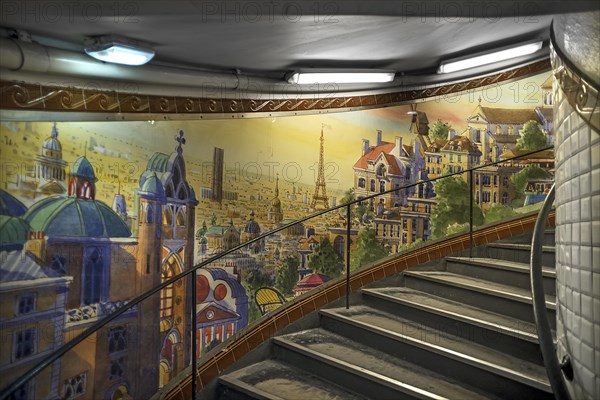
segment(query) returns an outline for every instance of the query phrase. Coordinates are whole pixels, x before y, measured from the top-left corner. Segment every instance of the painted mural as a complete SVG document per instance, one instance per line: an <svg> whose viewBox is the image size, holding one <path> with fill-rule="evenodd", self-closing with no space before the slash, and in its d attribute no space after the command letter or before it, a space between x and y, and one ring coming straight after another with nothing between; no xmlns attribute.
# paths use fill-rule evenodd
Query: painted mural
<svg viewBox="0 0 600 400"><path fill-rule="evenodd" d="M466 175L431 183L423 181L493 161L498 161L552 145L552 91L549 73L506 84L411 105L323 115L224 120L116 122L2 122L0 126L0 258L2 334L0 368L5 386L42 358L114 310L163 281L215 255L311 213L398 187L397 191L363 202L352 209L351 264L352 270L391 254L464 229ZM110 399L147 398L190 364L190 317L192 309L197 318L197 356L201 356L266 312L342 274L345 267L346 213L332 212L293 226L235 251L202 268L195 278L179 281L114 320L16 392L14 398ZM554 154L546 150L529 157L484 168L475 173L476 223L481 224L509 216L544 199L552 175ZM196 297L192 299L191 286L196 285Z"/></svg>

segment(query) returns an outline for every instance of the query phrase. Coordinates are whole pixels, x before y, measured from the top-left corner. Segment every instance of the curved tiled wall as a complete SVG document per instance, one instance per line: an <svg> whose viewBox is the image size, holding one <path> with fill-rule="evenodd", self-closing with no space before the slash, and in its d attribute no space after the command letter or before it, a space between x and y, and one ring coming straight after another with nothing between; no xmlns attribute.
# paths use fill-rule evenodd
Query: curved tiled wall
<svg viewBox="0 0 600 400"><path fill-rule="evenodd" d="M566 15L554 22L552 61L554 76L554 111L557 196L555 201L556 209L557 298L558 306L557 331L559 360L568 355L572 362L574 377L568 384L572 399L600 399L600 123L600 106L598 94L598 64L590 62L583 57L581 49L587 45L587 57L597 59L600 36L598 32L600 13Z"/></svg>

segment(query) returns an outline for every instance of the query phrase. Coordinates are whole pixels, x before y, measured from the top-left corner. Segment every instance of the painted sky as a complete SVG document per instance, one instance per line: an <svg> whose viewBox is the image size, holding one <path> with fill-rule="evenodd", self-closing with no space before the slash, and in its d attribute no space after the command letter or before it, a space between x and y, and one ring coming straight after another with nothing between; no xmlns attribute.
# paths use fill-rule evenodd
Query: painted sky
<svg viewBox="0 0 600 400"><path fill-rule="evenodd" d="M72 149L64 157L70 164L74 155L83 155L87 144L93 142L124 154L130 154L128 161L138 163L138 169L144 169L148 158L156 151L168 153L174 150L177 144L174 139L178 130L183 128L187 141L183 152L190 169L198 168L202 163L211 162L214 147L224 148L226 168L243 168L250 164L261 165L263 175L280 172L282 179L294 179L307 184L313 184L319 155L319 136L323 125L325 136L325 162L331 164L326 172L332 180L329 184L332 189L345 190L352 186L353 178L352 164L360 157L363 137L374 143L378 129L383 131L383 140L393 142L396 136L403 136L406 144L410 144L411 138L408 132L410 117L407 113L411 107L402 106L350 112L288 117L217 120L165 121L147 122L75 122L59 123L60 139L65 149ZM417 109L426 112L431 125L437 119L449 122L459 135L467 128L466 121L476 107L480 99L483 106L507 108L534 108L542 103L542 83L548 78L549 72L516 81L420 103ZM34 130L40 133L42 141L50 133L51 123L33 123ZM296 167L284 171L290 162L300 167L300 177ZM11 160L12 155L5 153L1 155L4 161ZM3 126L3 135L12 131Z"/></svg>

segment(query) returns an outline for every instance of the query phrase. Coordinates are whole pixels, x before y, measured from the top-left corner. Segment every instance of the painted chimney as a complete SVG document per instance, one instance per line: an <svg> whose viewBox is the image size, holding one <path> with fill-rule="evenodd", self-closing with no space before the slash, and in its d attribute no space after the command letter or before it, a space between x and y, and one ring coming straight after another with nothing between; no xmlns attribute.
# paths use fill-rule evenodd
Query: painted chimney
<svg viewBox="0 0 600 400"><path fill-rule="evenodd" d="M447 139L450 140L454 139L456 135L456 132L452 129L451 128L448 132L448 136Z"/></svg>
<svg viewBox="0 0 600 400"><path fill-rule="evenodd" d="M402 157L402 138L401 136L397 136L395 139L395 145L394 152L394 156L398 158Z"/></svg>
<svg viewBox="0 0 600 400"><path fill-rule="evenodd" d="M382 132L381 130L377 130L377 146L380 146L382 143Z"/></svg>
<svg viewBox="0 0 600 400"><path fill-rule="evenodd" d="M368 151L370 146L369 140L367 139L363 139L362 144L362 153L363 157Z"/></svg>

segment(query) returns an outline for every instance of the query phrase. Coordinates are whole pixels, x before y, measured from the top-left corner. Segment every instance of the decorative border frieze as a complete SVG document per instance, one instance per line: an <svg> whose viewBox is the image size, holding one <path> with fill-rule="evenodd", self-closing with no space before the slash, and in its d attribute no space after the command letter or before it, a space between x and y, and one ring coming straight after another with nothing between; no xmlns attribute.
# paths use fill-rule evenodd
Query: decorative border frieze
<svg viewBox="0 0 600 400"><path fill-rule="evenodd" d="M207 115L225 115L247 114L251 116L256 113L270 114L274 113L317 112L324 110L340 111L348 109L358 109L382 107L442 96L496 84L550 70L550 61L546 59L531 64L485 77L420 89L412 89L388 93L365 95L315 98L275 99L237 99L184 97L151 95L110 91L103 91L72 87L58 87L18 82L0 81L0 108L7 110L23 110L60 112L120 114Z"/></svg>

